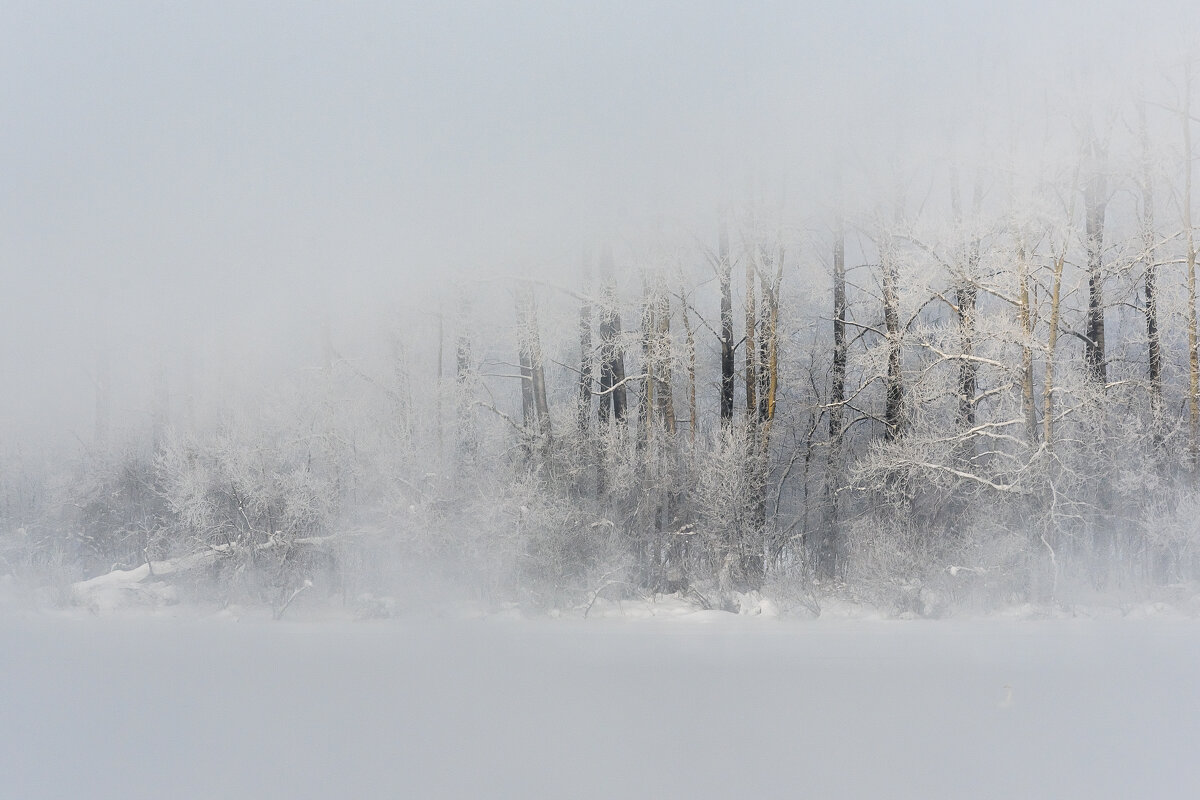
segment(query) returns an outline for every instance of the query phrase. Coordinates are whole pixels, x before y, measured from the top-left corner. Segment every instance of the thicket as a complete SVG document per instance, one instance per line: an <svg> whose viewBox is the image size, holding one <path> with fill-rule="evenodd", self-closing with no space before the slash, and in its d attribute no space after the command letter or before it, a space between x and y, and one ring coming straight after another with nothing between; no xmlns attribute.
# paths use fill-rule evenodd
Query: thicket
<svg viewBox="0 0 1200 800"><path fill-rule="evenodd" d="M196 590L281 604L304 586L354 600L387 597L387 608L441 592L485 603L583 609L597 598L680 591L710 605L730 604L733 591L765 590L811 608L823 597L840 596L922 614L1019 602L1051 602L1099 593L1148 595L1188 591L1198 578L1200 419L1189 83L1174 104L1143 104L1128 114L1054 119L1029 141L976 150L968 164L936 160L893 176L885 191L847 177L838 196L800 208L759 188L701 229L659 224L616 245L593 246L549 279L518 278L452 287L438 313L414 314L391 328L388 347L342 354L329 331L320 365L186 421L160 414L153 425L114 432L106 419L68 467L37 468L14 454L4 460L2 557L9 572L72 579L203 552L211 554Z"/></svg>

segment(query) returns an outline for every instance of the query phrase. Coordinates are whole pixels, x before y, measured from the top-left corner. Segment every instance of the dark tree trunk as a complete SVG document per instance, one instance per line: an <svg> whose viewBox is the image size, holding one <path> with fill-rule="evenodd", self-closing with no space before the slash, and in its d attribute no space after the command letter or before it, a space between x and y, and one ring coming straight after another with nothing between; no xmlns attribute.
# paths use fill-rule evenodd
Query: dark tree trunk
<svg viewBox="0 0 1200 800"><path fill-rule="evenodd" d="M840 447L843 428L845 393L845 384L847 365L846 326L847 304L844 235L843 221L839 218L836 225L833 255L834 278L833 297L833 338L834 344L831 383L831 410L829 422L829 433L831 442Z"/></svg>
<svg viewBox="0 0 1200 800"><path fill-rule="evenodd" d="M746 417L748 422L753 422L756 416L757 403L756 394L758 383L756 364L758 354L757 349L756 331L757 319L755 287L755 263L757 256L753 244L746 259L745 286L746 297L745 304L745 335L744 344Z"/></svg>
<svg viewBox="0 0 1200 800"><path fill-rule="evenodd" d="M833 251L833 357L831 375L829 429L829 448L825 490L828 513L827 528L817 555L817 572L823 579L831 579L836 573L840 534L839 496L842 479L842 454L844 427L845 384L847 363L846 328L847 305L844 237L844 224L839 215L835 227L835 235Z"/></svg>
<svg viewBox="0 0 1200 800"><path fill-rule="evenodd" d="M721 297L721 332L720 337L721 353L720 415L723 426L727 427L732 423L734 407L735 377L734 329L732 303L732 265L730 257L727 226L723 222L720 227L718 249L718 269Z"/></svg>
<svg viewBox="0 0 1200 800"><path fill-rule="evenodd" d="M601 363L599 420L607 423L612 417L618 424L626 420L627 402L623 349L621 343L621 321L617 302L611 250L606 247L602 253L600 267L602 280L604 285L599 333L601 341Z"/></svg>
<svg viewBox="0 0 1200 800"><path fill-rule="evenodd" d="M977 363L973 360L976 329L978 264L980 255L980 242L977 234L971 234L959 258L960 274L956 276L955 303L958 322L959 343L961 356L957 389L959 406L956 420L959 430L967 430L974 427L976 420ZM951 176L952 207L956 225L961 232L964 228L964 223L957 171L952 169ZM976 178L974 194L974 213L978 214L982 198L980 181Z"/></svg>
<svg viewBox="0 0 1200 800"><path fill-rule="evenodd" d="M1105 324L1104 315L1102 255L1107 184L1103 169L1104 153L1094 139L1089 145L1091 165L1091 173L1085 190L1087 267L1089 279L1089 293L1086 331L1085 360L1091 377L1102 387L1106 384Z"/></svg>
<svg viewBox="0 0 1200 800"><path fill-rule="evenodd" d="M772 378L770 367L773 331L771 329L771 319L774 300L766 277L771 274L771 257L763 247L761 262L763 271L760 281L760 294L758 334L757 339L758 348L757 367L757 420L761 426L768 418L770 413L770 383Z"/></svg>
<svg viewBox="0 0 1200 800"><path fill-rule="evenodd" d="M1142 258L1145 270L1145 314L1148 344L1148 376L1150 399L1154 430L1153 437L1156 444L1162 441L1162 356L1158 317L1155 209L1145 105L1143 100L1139 108L1140 135L1142 155L1142 179L1141 184L1142 206L1142 228L1143 250Z"/></svg>

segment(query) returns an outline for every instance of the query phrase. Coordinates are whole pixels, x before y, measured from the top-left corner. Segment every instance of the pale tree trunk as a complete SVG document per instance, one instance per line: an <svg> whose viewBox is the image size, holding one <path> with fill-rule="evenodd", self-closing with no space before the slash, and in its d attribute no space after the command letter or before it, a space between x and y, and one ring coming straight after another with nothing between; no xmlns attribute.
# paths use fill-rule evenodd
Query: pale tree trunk
<svg viewBox="0 0 1200 800"><path fill-rule="evenodd" d="M518 344L522 382L522 409L526 427L535 432L544 445L551 433L548 406L537 317L536 302L532 289L526 285L517 289Z"/></svg>
<svg viewBox="0 0 1200 800"><path fill-rule="evenodd" d="M655 276L652 281L653 321L652 360L655 393L652 409L666 435L658 437L652 449L652 464L653 494L657 499L654 527L658 534L654 556L659 573L656 583L662 588L669 582L669 575L682 576L680 543L663 541L671 524L677 496L671 486L670 464L674 463L677 427L673 398L672 350L670 336L670 302L666 284L662 276Z"/></svg>
<svg viewBox="0 0 1200 800"><path fill-rule="evenodd" d="M476 451L479 444L475 424L472 392L474 390L472 345L468 326L471 315L470 299L464 293L460 298L457 324L458 330L456 341L456 394L457 422L460 457L470 458Z"/></svg>
<svg viewBox="0 0 1200 800"><path fill-rule="evenodd" d="M775 412L778 387L778 334L779 290L782 277L784 254L781 246L773 260L766 248L754 243L752 247L747 274L747 327L753 334L753 340L747 336L747 421L749 438L746 467L754 495L751 501L751 540L744 545L742 570L745 583L750 588L759 588L765 575L767 487L770 428ZM757 312L753 282L756 273L759 281L760 302ZM770 266L776 267L773 276Z"/></svg>
<svg viewBox="0 0 1200 800"><path fill-rule="evenodd" d="M1033 333L1034 324L1029 285L1029 272L1024 239L1022 238L1018 246L1018 318L1021 334L1022 369L1021 375L1022 397L1022 408L1027 443L1032 447L1038 443L1038 434L1034 396Z"/></svg>
<svg viewBox="0 0 1200 800"><path fill-rule="evenodd" d="M656 352L655 364L658 375L656 383L656 406L663 426L669 436L674 436L677 428L673 398L673 384L672 351L670 337L670 299L665 285L659 280L656 313Z"/></svg>
<svg viewBox="0 0 1200 800"><path fill-rule="evenodd" d="M593 378L592 307L588 294L591 290L591 267L590 260L586 255L582 263L583 280L583 288L579 322L580 348L580 363L577 419L580 432L586 435L590 427L591 411L594 379Z"/></svg>
<svg viewBox="0 0 1200 800"><path fill-rule="evenodd" d="M783 253L781 248L774 262L764 246L760 263L762 271L759 277L761 298L759 311L758 338L758 404L757 417L760 427L765 425L773 415L774 397L772 383L776 378L773 361L777 345L774 332L774 319L777 309L771 268L773 264L778 268L782 267ZM762 434L765 440L766 432Z"/></svg>
<svg viewBox="0 0 1200 800"><path fill-rule="evenodd" d="M764 286L764 304L763 315L764 323L761 370L763 374L761 381L764 398L760 406L760 419L764 426L762 450L766 451L770 426L775 416L779 382L778 373L778 350L779 344L778 329L780 305L780 293L784 262L784 250L780 245L775 260L775 272L771 284Z"/></svg>
<svg viewBox="0 0 1200 800"><path fill-rule="evenodd" d="M686 360L690 440L693 446L696 440L698 425L698 417L696 375L696 354L695 333L690 320L687 296L682 286L680 293L681 300L680 307L685 333L685 342Z"/></svg>
<svg viewBox="0 0 1200 800"><path fill-rule="evenodd" d="M392 338L392 355L393 377L395 388L395 394L397 421L401 437L406 442L411 442L413 435L411 381L406 351L402 337L397 333Z"/></svg>
<svg viewBox="0 0 1200 800"><path fill-rule="evenodd" d="M536 411L534 401L532 359L524 330L528 323L523 298L518 294L517 307L518 347L518 354L521 385L522 417L523 426L527 432L534 428L536 421Z"/></svg>
<svg viewBox="0 0 1200 800"><path fill-rule="evenodd" d="M898 280L898 270L893 240L890 234L885 234L881 250L884 323L888 349L888 362L885 386L885 438L892 441L902 434L902 422L904 389L902 370L902 334L899 309Z"/></svg>
<svg viewBox="0 0 1200 800"><path fill-rule="evenodd" d="M669 334L670 307L665 284L660 275L647 271L643 273L641 326L642 376L636 444L640 455L638 469L642 497L638 505L639 529L650 537L638 541L644 585L661 588L666 572L673 572L675 549L671 544L664 547L664 535L671 518L672 494L668 486L670 457L673 453L676 425L672 395L671 352Z"/></svg>
<svg viewBox="0 0 1200 800"><path fill-rule="evenodd" d="M1054 440L1054 388L1056 357L1056 350L1060 317L1061 290L1066 251L1066 245L1064 241L1063 250L1054 257L1053 281L1051 292L1051 300L1046 358L1044 368L1043 405L1043 440L1048 450L1052 449Z"/></svg>
<svg viewBox="0 0 1200 800"><path fill-rule="evenodd" d="M756 516L765 538L767 517L767 484L769 472L770 434L776 413L779 384L779 317L785 250L779 245L775 258L775 276L763 275L770 280L764 282L763 328L761 334L763 356L760 366L762 391L764 396L760 404L760 437L758 446L759 494ZM765 562L760 569L758 577L760 581L765 573ZM764 540L762 544L764 550L768 542Z"/></svg>
<svg viewBox="0 0 1200 800"><path fill-rule="evenodd" d="M1071 186L1070 201L1060 249L1053 256L1053 271L1048 328L1047 349L1044 368L1043 405L1043 441L1047 449L1053 449L1054 439L1054 407L1056 352L1061 314L1062 285L1065 261L1068 249L1069 236L1067 232L1074 224L1076 188L1079 177L1079 168L1077 167L1073 176Z"/></svg>

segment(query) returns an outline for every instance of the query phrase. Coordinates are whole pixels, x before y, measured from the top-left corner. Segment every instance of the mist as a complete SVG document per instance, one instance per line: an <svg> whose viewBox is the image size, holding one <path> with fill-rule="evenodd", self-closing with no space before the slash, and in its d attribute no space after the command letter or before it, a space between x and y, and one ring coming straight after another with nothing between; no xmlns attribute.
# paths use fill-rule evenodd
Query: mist
<svg viewBox="0 0 1200 800"><path fill-rule="evenodd" d="M9 2L0 16L0 641L1 770L20 797L642 796L1183 796L1198 777L1177 744L1194 739L1196 619L1200 612L1200 376L1195 169L1200 99L1195 4L1163 3L629 3Z"/></svg>
<svg viewBox="0 0 1200 800"><path fill-rule="evenodd" d="M3 35L4 115L3 261L10 311L3 316L3 369L13 387L2 402L8 437L33 430L40 437L89 428L92 344L101 336L112 353L125 408L133 411L154 365L213 348L221 359L296 367L322 318L383 324L403 300L490 275L572 273L582 247L663 216L703 230L756 179L790 196L805 214L831 196L838 163L875 164L911 150L939 151L957 127L985 124L1000 138L1011 124L1046 124L1027 98L1124 91L1169 53L1181 53L1188 4L1130 8L1118 4L1004 5L989 11L936 2L909 9L860 2L831 10L762 3L749 10L718 6L609 4L585 10L546 4L420 6L362 3L334 10L320 5L123 3L103 8L43 3L10 5Z"/></svg>

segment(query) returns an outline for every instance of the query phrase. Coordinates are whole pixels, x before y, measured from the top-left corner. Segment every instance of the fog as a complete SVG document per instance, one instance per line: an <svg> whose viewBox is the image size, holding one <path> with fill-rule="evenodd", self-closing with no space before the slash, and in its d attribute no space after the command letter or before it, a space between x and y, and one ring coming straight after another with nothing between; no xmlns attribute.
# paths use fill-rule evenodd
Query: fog
<svg viewBox="0 0 1200 800"><path fill-rule="evenodd" d="M7 309L0 319L0 372L9 388L0 400L5 436L53 437L90 430L95 343L102 340L113 355L118 408L137 414L151 372L188 354L291 368L316 353L319 321L384 327L409 302L485 276L573 269L582 248L664 216L702 231L756 179L812 208L830 191L837 164L873 164L947 139L965 117L1002 135L1015 117L1041 124L1028 99L1125 90L1181 53L1197 16L1188 3L1006 3L983 9L952 3L850 3L831 8L785 4L614 3L579 9L556 4L203 4L131 3L15 3L8 6L0 39L3 189L0 193L0 252Z"/></svg>
<svg viewBox="0 0 1200 800"><path fill-rule="evenodd" d="M992 232L983 256L1003 262L1012 243L1000 220L1032 219L1031 259L1043 259L1033 290L1033 336L1044 326L1057 227L1070 226L1062 254L1070 271L1085 260L1079 171L1091 135L1108 150L1104 265L1110 337L1125 349L1108 359L1115 373L1145 346L1127 312L1139 303L1139 226L1156 226L1163 269L1187 260L1178 222L1187 202L1177 115L1196 12L1188 3L1004 3L981 8L938 2L908 6L863 2L822 8L791 4L616 3L576 9L557 4L316 4L16 3L7 7L0 37L3 190L0 194L0 259L6 304L0 319L0 432L10 475L52 475L79 459L148 445L151 467L164 434L206 436L240 413L254 429L266 408L285 415L316 395L311 376L336 364L337 389L390 374L389 342L402 341L413 414L435 419L439 444L457 424L439 416L453 399L422 390L452 371L454 337L472 336L480 381L470 397L502 415L516 414L518 393L500 379L515 355L512 296L521 279L536 279L553 416L567 413L579 292L590 298L579 264L616 252L615 294L633 361L638 295L661 276L695 311L700 401L692 435L708 430L715 380L716 289L707 268L721 223L734 222L734 260L778 242L787 337L780 390L793 415L807 413L824 427L825 387L799 373L826 349L834 217L847 215L849 268L872 270L882 251L881 222L894 214L914 246L897 301L927 325L945 324L945 311L923 312L922 298L946 298L929 272L948 257L956 226ZM1168 387L1184 368L1181 325L1163 322ZM975 182L975 212L950 207L960 174ZM1186 317L1175 277L1160 301L1175 323ZM778 445L769 473L784 486L796 461ZM1137 98L1148 98L1147 156L1137 149ZM677 397L684 360L678 318L672 327ZM1069 271L1064 302L1080 306L1081 283ZM1145 223L1143 207L1156 180L1158 219ZM864 304L880 279L851 280ZM1149 158L1157 165L1144 187L1134 166ZM870 341L862 360L864 391L872 385ZM752 306L753 288L738 284L733 299ZM13 510L9 527L29 528L30 520ZM366 401L361 393L341 396L342 408Z"/></svg>
<svg viewBox="0 0 1200 800"><path fill-rule="evenodd" d="M1185 797L1194 786L1200 602L1200 375L1195 179L1200 15L1193 2L497 3L8 2L0 10L0 796L20 797Z"/></svg>
<svg viewBox="0 0 1200 800"><path fill-rule="evenodd" d="M614 795L783 798L811 794L851 798L1186 797L1200 776L1188 749L1197 736L1194 623L998 622L982 625L864 622L831 625L622 623L560 626L507 622L313 628L259 623L57 622L36 625L4 623L0 691L6 722L0 735L6 790L19 797L178 798L479 797L610 797Z"/></svg>

